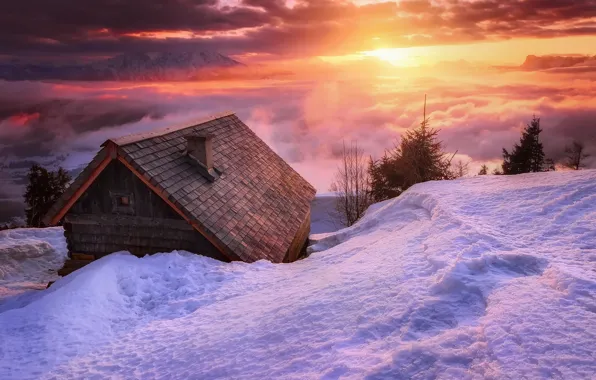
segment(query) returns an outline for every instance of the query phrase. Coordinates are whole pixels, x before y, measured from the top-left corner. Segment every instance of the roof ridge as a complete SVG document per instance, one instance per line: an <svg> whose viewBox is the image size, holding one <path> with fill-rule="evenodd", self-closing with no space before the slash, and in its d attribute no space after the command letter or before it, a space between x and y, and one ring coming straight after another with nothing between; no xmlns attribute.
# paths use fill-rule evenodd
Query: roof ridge
<svg viewBox="0 0 596 380"><path fill-rule="evenodd" d="M108 142L112 142L118 146L122 146L145 140L161 136L184 129L198 126L205 123L225 117L235 115L235 112L231 111L227 111L186 122L156 130L127 135L116 138L111 138L105 141L101 146L105 146Z"/></svg>

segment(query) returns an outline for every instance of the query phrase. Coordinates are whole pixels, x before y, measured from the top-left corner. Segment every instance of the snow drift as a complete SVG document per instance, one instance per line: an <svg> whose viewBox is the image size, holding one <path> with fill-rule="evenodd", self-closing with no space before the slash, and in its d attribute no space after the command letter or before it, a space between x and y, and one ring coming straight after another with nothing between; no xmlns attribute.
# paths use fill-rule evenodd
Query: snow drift
<svg viewBox="0 0 596 380"><path fill-rule="evenodd" d="M275 265L267 262L226 264L184 252L163 253L140 259L122 252L97 261L60 280L27 305L0 313L0 379L107 377L131 378L338 379L483 379L555 378L588 379L596 375L596 170L570 173L533 174L512 177L492 176L417 185L398 198L372 206L363 220L349 229L313 236L312 256L296 263Z"/></svg>
<svg viewBox="0 0 596 380"><path fill-rule="evenodd" d="M26 292L37 289L44 289L49 282L58 279L56 272L64 263L66 256L66 245L62 228L49 228L45 229L16 229L0 231L0 312L18 304L27 298Z"/></svg>

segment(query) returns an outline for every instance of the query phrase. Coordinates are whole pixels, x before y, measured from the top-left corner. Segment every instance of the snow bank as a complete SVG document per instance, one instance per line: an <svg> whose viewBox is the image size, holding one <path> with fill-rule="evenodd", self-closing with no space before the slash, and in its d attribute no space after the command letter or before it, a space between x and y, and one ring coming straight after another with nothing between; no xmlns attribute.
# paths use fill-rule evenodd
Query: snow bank
<svg viewBox="0 0 596 380"><path fill-rule="evenodd" d="M311 257L295 263L274 265L267 262L226 264L183 252L160 254L139 259L123 252L101 259L62 279L26 306L0 313L0 379L94 378L319 379L484 379L555 378L592 379L596 374L596 171L499 177L492 176L417 185L396 199L374 205L361 222L351 228L318 236Z"/></svg>
<svg viewBox="0 0 596 380"><path fill-rule="evenodd" d="M46 287L49 281L55 280L57 276L56 272L62 265L66 257L66 244L63 234L63 229L59 227L42 229L28 228L16 229L0 231L0 312L13 307L27 297L20 297L24 293L34 289L42 289ZM18 297L22 298L19 302Z"/></svg>

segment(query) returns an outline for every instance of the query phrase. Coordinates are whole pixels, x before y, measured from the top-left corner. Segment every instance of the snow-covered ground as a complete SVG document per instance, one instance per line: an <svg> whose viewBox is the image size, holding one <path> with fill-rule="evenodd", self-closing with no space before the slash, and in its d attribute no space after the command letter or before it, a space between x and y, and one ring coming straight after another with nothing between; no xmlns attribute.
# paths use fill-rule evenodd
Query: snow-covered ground
<svg viewBox="0 0 596 380"><path fill-rule="evenodd" d="M18 307L41 295L33 290L45 289L48 283L58 278L57 271L63 264L66 258L66 245L63 228L32 229L16 229L0 231L0 312L12 308Z"/></svg>
<svg viewBox="0 0 596 380"><path fill-rule="evenodd" d="M239 379L592 379L596 378L596 170L514 176L489 176L417 185L398 198L372 206L364 219L352 228L317 236L311 257L295 263L275 265L267 262L227 264L182 252L160 254L140 259L124 253L107 256L60 280L26 305L0 313L0 379L90 378Z"/></svg>

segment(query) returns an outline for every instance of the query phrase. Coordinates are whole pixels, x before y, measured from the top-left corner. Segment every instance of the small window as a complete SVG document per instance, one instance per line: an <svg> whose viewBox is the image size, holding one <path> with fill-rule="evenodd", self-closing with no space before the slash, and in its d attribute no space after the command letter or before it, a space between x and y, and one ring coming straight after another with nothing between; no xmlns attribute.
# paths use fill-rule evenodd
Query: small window
<svg viewBox="0 0 596 380"><path fill-rule="evenodd" d="M112 200L112 213L119 214L134 215L134 198L132 193L118 192L114 192L110 191L110 196Z"/></svg>

